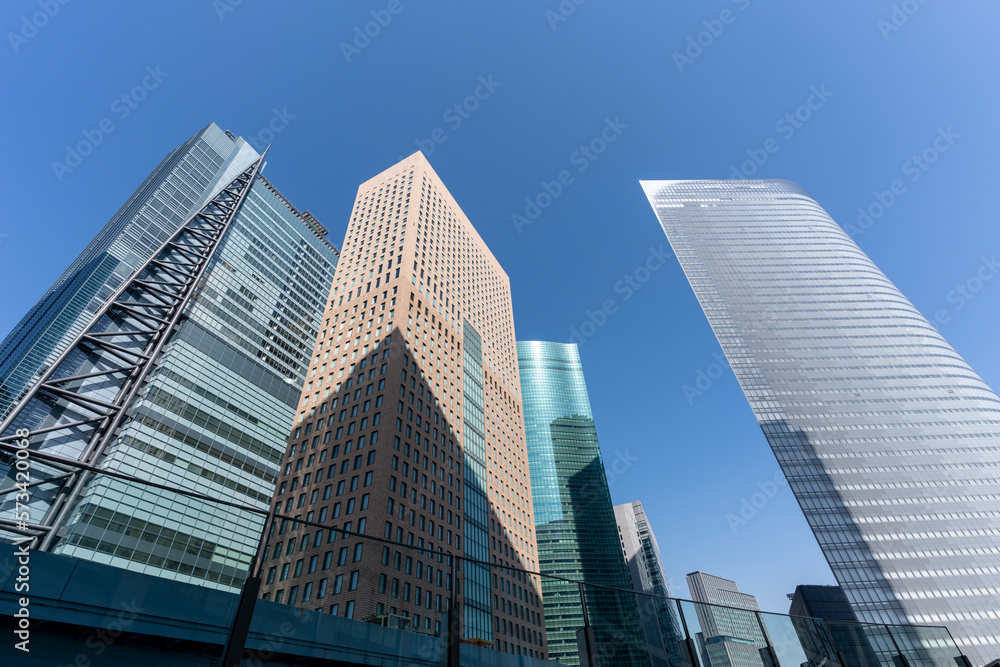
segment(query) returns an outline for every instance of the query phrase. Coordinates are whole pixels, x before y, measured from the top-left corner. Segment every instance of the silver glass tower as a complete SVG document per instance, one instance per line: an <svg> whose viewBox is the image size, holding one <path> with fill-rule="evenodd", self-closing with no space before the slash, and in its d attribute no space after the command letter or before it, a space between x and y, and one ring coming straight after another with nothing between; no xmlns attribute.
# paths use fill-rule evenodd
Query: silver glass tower
<svg viewBox="0 0 1000 667"><path fill-rule="evenodd" d="M634 590L665 597L671 595L663 567L662 559L656 539L640 501L613 506L624 558L629 568L629 576Z"/></svg>
<svg viewBox="0 0 1000 667"><path fill-rule="evenodd" d="M709 667L763 667L771 662L766 659L768 642L764 635L761 622L755 612L759 612L759 606L755 597L739 591L736 582L698 571L687 575L688 586L693 600L703 604L697 605L697 613L700 629L698 640L705 664Z"/></svg>
<svg viewBox="0 0 1000 667"><path fill-rule="evenodd" d="M674 605L665 599L671 595L658 544L641 502L637 501L613 506L622 552L627 568L632 590L645 594L636 596L643 631L653 667L672 663L671 658L681 654L680 643L683 639L682 627Z"/></svg>
<svg viewBox="0 0 1000 667"><path fill-rule="evenodd" d="M0 539L32 538L32 546L133 570L229 590L241 585L264 523L259 510L268 508L338 256L316 219L295 209L260 173L264 159L240 139L212 124L167 156L3 344L2 381L8 389L0 441L9 445L18 428L33 457L29 520L20 523L0 518ZM17 488L10 460L0 456L0 508L11 509ZM93 470L135 477L161 485L155 488ZM193 498L178 492L194 493L232 505Z"/></svg>
<svg viewBox="0 0 1000 667"><path fill-rule="evenodd" d="M785 181L705 181L643 181L643 188L840 585L861 621L947 625L972 662L980 665L1000 655L1000 399L801 186Z"/></svg>

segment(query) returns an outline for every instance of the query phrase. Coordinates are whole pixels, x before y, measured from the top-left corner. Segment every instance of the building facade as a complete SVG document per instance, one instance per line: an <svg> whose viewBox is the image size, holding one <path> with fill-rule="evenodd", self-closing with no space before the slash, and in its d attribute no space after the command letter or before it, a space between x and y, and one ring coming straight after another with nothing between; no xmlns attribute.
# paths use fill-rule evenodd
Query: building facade
<svg viewBox="0 0 1000 667"><path fill-rule="evenodd" d="M631 587L635 590L669 598L671 594L663 566L662 559L656 539L640 501L635 501L614 506L614 513L623 554L627 563Z"/></svg>
<svg viewBox="0 0 1000 667"><path fill-rule="evenodd" d="M116 438L98 462L105 469L258 509L257 514L97 474L59 525L49 548L53 551L114 566L226 590L239 590L264 528L260 511L269 507L288 424L292 421L336 261L336 249L258 172L184 308L179 326L170 336L134 400ZM245 142L212 124L171 152L3 344L7 395L16 398L51 360L68 346L119 285L218 190L261 158ZM45 426L60 421L60 405L33 399L17 417L16 424ZM82 448L71 435L40 435L33 443L40 451L70 455ZM47 484L37 486L33 520L45 516ZM79 356L78 373L90 371L89 361Z"/></svg>
<svg viewBox="0 0 1000 667"><path fill-rule="evenodd" d="M417 153L360 185L278 481L274 511L356 533L392 540L393 546L318 529L280 523L267 548L263 594L265 598L359 619L380 615L406 617L415 629L437 633L452 594L462 606L464 637L490 642L497 651L540 657L546 653L539 583L518 570L535 570L538 564L509 284L506 274L422 154ZM450 554L475 562L458 562L458 588L451 585Z"/></svg>
<svg viewBox="0 0 1000 667"><path fill-rule="evenodd" d="M857 620L845 594L839 586L821 585L797 585L793 594L788 595L791 602L788 614L794 616L846 621L852 622Z"/></svg>
<svg viewBox="0 0 1000 667"><path fill-rule="evenodd" d="M169 153L0 344L0 419L4 418L38 376L41 369L47 367L84 327L119 285L191 214L198 210L208 197L259 157L246 142L229 136L213 123Z"/></svg>
<svg viewBox="0 0 1000 667"><path fill-rule="evenodd" d="M664 599L671 595L658 544L654 533L640 501L613 506L622 553L627 567L631 589L643 594L636 597L646 643L654 665L680 664L683 633L675 605Z"/></svg>
<svg viewBox="0 0 1000 667"><path fill-rule="evenodd" d="M767 652L768 643L757 615L759 607L755 597L739 591L736 582L699 571L687 575L688 588L694 602L703 603L696 606L696 613L700 628L697 639L706 667L764 667L770 664L770 660L764 657Z"/></svg>
<svg viewBox="0 0 1000 667"><path fill-rule="evenodd" d="M1000 567L996 564L1000 549L1000 399L803 188L786 181L645 181L642 185L782 469L840 585L860 621L947 625L974 664L983 664L1000 655Z"/></svg>
<svg viewBox="0 0 1000 667"><path fill-rule="evenodd" d="M629 582L616 534L614 513L577 345L535 341L519 341L517 345L533 496L540 572L591 584L629 589ZM585 594L589 621L597 632L598 650L603 661L618 665L649 665L637 631L638 613L634 597L596 588L587 588ZM543 578L542 585L549 655L562 664L578 664L577 632L584 624L579 588L575 583Z"/></svg>

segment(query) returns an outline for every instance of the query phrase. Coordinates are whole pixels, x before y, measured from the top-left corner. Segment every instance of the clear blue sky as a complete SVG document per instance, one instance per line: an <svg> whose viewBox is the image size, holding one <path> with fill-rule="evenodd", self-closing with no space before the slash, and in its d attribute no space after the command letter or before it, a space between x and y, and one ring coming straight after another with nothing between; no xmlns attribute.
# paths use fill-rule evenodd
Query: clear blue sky
<svg viewBox="0 0 1000 667"><path fill-rule="evenodd" d="M654 524L675 594L687 596L683 574L698 569L734 579L768 610L787 611L785 596L798 583L832 583L831 573L786 486L734 532L728 519L778 468L730 371L689 402L682 387L711 369L719 347L673 256L632 293L617 284L667 244L637 182L641 179L725 178L751 154L766 160L755 176L799 181L845 227L898 178L903 194L856 240L925 315L946 311L942 332L993 387L1000 385L1000 361L995 352L1000 320L1000 279L986 283L966 302L948 294L1000 250L997 210L999 5L981 0L900 0L893 25L893 1L714 0L704 3L586 1L557 21L558 0L475 3L378 0L346 3L183 0L167 2L68 2L37 31L23 23L55 0L8 0L0 5L3 88L0 174L6 194L0 225L0 331L7 332L166 153L212 120L247 138L268 127L275 109L293 116L275 137L266 174L297 207L311 209L340 245L357 185L426 142L428 158L511 277L518 338L563 341L609 298L614 311L581 349L606 464L627 453L611 486L615 503L641 498ZM566 169L573 181L519 234L511 219ZM55 174L52 164L105 119L115 127L72 171ZM950 127L953 139L925 172L911 160ZM592 160L576 150L600 136L608 119L619 124L604 152ZM344 50L374 13L387 24L355 53ZM476 93L481 78L490 82L463 117L450 108ZM806 109L813 88L826 92ZM781 121L797 111L805 121Z"/></svg>

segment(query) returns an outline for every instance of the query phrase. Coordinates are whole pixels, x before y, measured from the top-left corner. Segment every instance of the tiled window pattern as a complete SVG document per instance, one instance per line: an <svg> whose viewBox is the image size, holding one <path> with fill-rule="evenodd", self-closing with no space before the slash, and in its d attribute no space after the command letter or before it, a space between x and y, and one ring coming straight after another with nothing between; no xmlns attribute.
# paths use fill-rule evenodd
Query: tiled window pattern
<svg viewBox="0 0 1000 667"><path fill-rule="evenodd" d="M982 664L1000 653L1000 504L1000 399L827 214L801 187L785 181L650 181L642 185L836 577L862 621L947 625L974 664Z"/></svg>
<svg viewBox="0 0 1000 667"><path fill-rule="evenodd" d="M287 432L307 367L336 260L336 250L312 231L274 188L261 179L256 180L186 310L187 319L165 347L105 464L127 474L263 509L269 507ZM117 480L98 477L79 506L57 550L63 553L170 578L230 590L240 587L263 528L262 516Z"/></svg>
<svg viewBox="0 0 1000 667"><path fill-rule="evenodd" d="M73 262L0 344L0 418L4 417L41 371L55 359L91 319L112 293L189 215L200 207L213 192L229 181L259 157L244 141L230 139L213 123L167 155Z"/></svg>
<svg viewBox="0 0 1000 667"><path fill-rule="evenodd" d="M469 501L504 478L504 492L488 507L489 561L533 570L536 560L509 287L506 275L425 159L418 153L360 185L277 485L274 506L283 512L359 532L363 520L366 532L434 552L434 557L403 549L365 547L358 565L357 595L347 590L299 605L343 615L350 600L356 618L385 613L406 616L423 630L438 631L440 615L452 594L447 554L466 555L481 539L471 541ZM460 578L459 599L475 588L484 599L472 624L467 616L467 635L494 639L496 649L522 655L545 655L539 584L497 569L494 591L500 610L483 591L487 576L469 569ZM466 456L464 386L465 321L481 340L483 471ZM264 593L287 601L290 586L350 574L351 563L341 563L324 539L318 547L314 536L302 554L271 555L276 566L332 551L328 571L265 584ZM279 526L271 540L285 542L314 528Z"/></svg>

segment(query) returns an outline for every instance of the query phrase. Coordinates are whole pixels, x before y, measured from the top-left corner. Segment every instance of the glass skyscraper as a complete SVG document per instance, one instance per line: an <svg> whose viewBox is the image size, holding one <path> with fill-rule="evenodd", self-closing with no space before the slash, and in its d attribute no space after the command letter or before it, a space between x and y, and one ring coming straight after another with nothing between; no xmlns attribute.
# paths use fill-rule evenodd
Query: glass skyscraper
<svg viewBox="0 0 1000 667"><path fill-rule="evenodd" d="M626 569L577 345L534 341L519 341L517 345L530 471L540 572L592 584L630 590L628 573ZM639 616L634 596L591 587L586 589L586 603L590 624L594 627L603 665L650 665L639 629ZM585 625L577 584L542 577L542 588L550 659L565 664L578 665L577 631Z"/></svg>
<svg viewBox="0 0 1000 667"><path fill-rule="evenodd" d="M643 188L837 579L860 621L947 625L970 659L978 666L1000 656L1000 399L815 201L799 186L785 180L759 181L644 181Z"/></svg>
<svg viewBox="0 0 1000 667"><path fill-rule="evenodd" d="M119 433L98 464L102 468L259 509L269 506L280 461L338 255L315 218L300 213L258 172L185 306L179 326L169 338L133 402ZM2 344L5 411L73 340L115 291L165 240L219 191L261 157L243 141L211 124L168 155ZM97 474L49 541L54 551L133 570L224 589L240 587L264 523L260 515ZM14 423L32 428L60 421L60 413L45 396L28 404ZM80 444L41 433L31 444L41 451L68 454L81 450ZM32 521L40 522L47 512L46 502L36 502ZM39 485L34 498L45 500L49 486ZM79 373L88 372L87 360L79 354Z"/></svg>
<svg viewBox="0 0 1000 667"><path fill-rule="evenodd" d="M766 658L768 643L757 615L759 606L754 596L741 592L733 581L698 571L687 575L688 586L693 600L700 603L696 608L700 630L697 635L699 646L706 667L765 667L772 662Z"/></svg>
<svg viewBox="0 0 1000 667"><path fill-rule="evenodd" d="M199 209L209 196L260 157L245 141L230 136L213 123L169 153L0 344L0 419L4 418L26 389L74 338L122 282L190 215Z"/></svg>
<svg viewBox="0 0 1000 667"><path fill-rule="evenodd" d="M653 667L672 664L680 664L678 658L682 650L680 644L684 640L681 624L674 605L663 599L671 595L658 544L654 533L640 500L614 506L614 512L622 551L632 590L649 595L637 595L636 599L645 638Z"/></svg>

